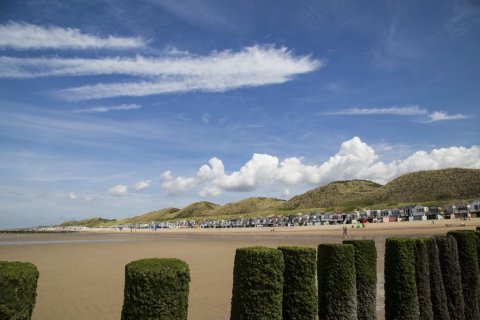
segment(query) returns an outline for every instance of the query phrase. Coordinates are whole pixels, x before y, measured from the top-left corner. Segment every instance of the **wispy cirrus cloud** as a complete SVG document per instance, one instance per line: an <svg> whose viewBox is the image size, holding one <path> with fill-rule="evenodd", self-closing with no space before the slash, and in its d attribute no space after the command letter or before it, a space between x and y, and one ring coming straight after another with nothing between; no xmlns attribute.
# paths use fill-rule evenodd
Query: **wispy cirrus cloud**
<svg viewBox="0 0 480 320"><path fill-rule="evenodd" d="M135 37L115 37L110 35L102 38L94 35L82 33L79 29L69 28L64 28L56 26L42 26L25 23L11 22L0 25L0 48L9 48L19 50L46 49L123 49L140 48L146 46L145 40Z"/></svg>
<svg viewBox="0 0 480 320"><path fill-rule="evenodd" d="M27 78L61 76L122 75L137 77L136 81L126 82L100 83L64 89L57 92L57 96L67 100L76 101L123 96L143 96L157 94L176 93L197 91L210 92L221 92L246 87L252 87L284 83L291 80L297 75L314 71L322 67L324 63L309 56L297 56L285 47L277 48L270 46L254 46L244 48L237 52L228 50L220 52L213 52L209 55L201 56L185 53L178 56L167 55L159 58L150 58L139 56L132 58L75 59L61 58L26 58L0 57L0 78Z"/></svg>
<svg viewBox="0 0 480 320"><path fill-rule="evenodd" d="M81 109L74 110L73 112L78 113L106 113L112 111L121 111L136 110L141 108L141 105L135 104L121 104L123 105L111 106L100 106L92 107Z"/></svg>
<svg viewBox="0 0 480 320"><path fill-rule="evenodd" d="M420 106L405 106L401 107L395 106L394 107L382 108L359 108L357 107L337 112L331 113L337 115L386 115L405 116L420 115L424 115L428 114L428 110L418 107Z"/></svg>
<svg viewBox="0 0 480 320"><path fill-rule="evenodd" d="M467 119L472 117L467 115L458 113L458 114L451 115L444 111L434 111L432 112L427 109L414 105L412 106L408 106L398 107L398 106L383 108L361 108L357 107L343 110L337 112L325 113L331 115L361 116L383 115L400 116L426 116L427 120L422 121L429 123L433 122L446 121L462 120Z"/></svg>
<svg viewBox="0 0 480 320"><path fill-rule="evenodd" d="M428 115L429 119L430 118L428 122L448 121L462 120L470 118L471 116L466 115L462 114L455 114L451 115L444 111L436 111Z"/></svg>

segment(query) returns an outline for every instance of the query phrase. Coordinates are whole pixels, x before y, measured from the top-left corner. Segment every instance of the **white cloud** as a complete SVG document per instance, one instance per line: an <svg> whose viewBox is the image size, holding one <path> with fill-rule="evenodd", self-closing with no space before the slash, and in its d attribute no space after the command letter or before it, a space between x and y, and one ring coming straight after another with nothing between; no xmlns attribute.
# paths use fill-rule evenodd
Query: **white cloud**
<svg viewBox="0 0 480 320"><path fill-rule="evenodd" d="M39 49L124 49L145 47L146 43L142 38L115 37L110 35L107 37L103 38L83 33L78 29L64 28L53 26L46 27L25 23L10 22L0 26L0 47L20 50Z"/></svg>
<svg viewBox="0 0 480 320"><path fill-rule="evenodd" d="M466 115L460 114L449 115L447 112L441 111L436 111L428 115L430 119L428 122L448 121L461 120L465 119L470 118L470 117Z"/></svg>
<svg viewBox="0 0 480 320"><path fill-rule="evenodd" d="M123 105L109 106L100 106L81 109L74 110L75 113L104 113L112 111L119 111L136 110L141 108L141 105L135 104L121 104Z"/></svg>
<svg viewBox="0 0 480 320"><path fill-rule="evenodd" d="M391 115L402 116L423 115L428 114L428 110L418 107L420 106L405 106L401 107L393 106L395 107L381 108L358 108L358 107L345 110L334 113L340 115Z"/></svg>
<svg viewBox="0 0 480 320"><path fill-rule="evenodd" d="M426 109L418 106L409 106L399 107L393 106L395 107L383 108L352 108L337 112L328 113L334 115L360 116L367 115L382 115L405 116L426 116L430 119L425 122L449 121L456 120L461 120L470 118L470 116L459 114L450 115L444 111L436 111L430 112Z"/></svg>
<svg viewBox="0 0 480 320"><path fill-rule="evenodd" d="M280 161L277 157L266 154L255 154L237 171L227 174L222 160L215 157L209 160L207 164L201 165L195 177L173 177L170 171L166 171L163 175L164 182L161 187L168 193L177 195L198 188L200 196L216 196L225 191L252 191L260 187L274 187L304 184L313 185L322 185L332 181L354 179L366 179L382 183L386 183L396 177L406 173L421 170L446 168L451 167L480 168L480 146L439 148L428 151L418 151L403 159L397 159L387 163L378 161L379 156L372 147L368 145L357 136L350 140L343 142L338 153L329 158L326 162L316 165L308 165L304 163L302 158L292 157Z"/></svg>
<svg viewBox="0 0 480 320"><path fill-rule="evenodd" d="M65 89L58 92L58 96L67 100L75 101L123 96L141 96L157 94L176 93L197 91L210 92L221 92L246 87L251 87L285 83L297 75L311 72L323 66L323 62L313 59L309 56L296 56L285 47L277 48L266 46L254 46L245 48L237 53L228 50L204 56L185 54L178 56L167 55L159 58L148 58L140 56L133 58L75 59L51 58L24 58L0 57L0 77L7 78L23 78L59 76L109 75L116 74L142 77L138 81L115 83L101 83Z"/></svg>
<svg viewBox="0 0 480 320"><path fill-rule="evenodd" d="M136 191L139 191L145 189L149 187L152 180L145 180L141 181L136 182L133 187Z"/></svg>
<svg viewBox="0 0 480 320"><path fill-rule="evenodd" d="M71 200L82 199L87 202L89 202L95 199L95 197L91 195L85 195L81 196L74 192L70 192L67 196L68 199Z"/></svg>
<svg viewBox="0 0 480 320"><path fill-rule="evenodd" d="M87 201L85 202L90 202L96 199L94 198L96 197L89 195L87 195L83 197L83 200Z"/></svg>
<svg viewBox="0 0 480 320"><path fill-rule="evenodd" d="M114 186L112 187L108 190L108 194L120 197L125 196L128 194L128 190L127 186L119 184L119 185Z"/></svg>
<svg viewBox="0 0 480 320"><path fill-rule="evenodd" d="M180 177L174 178L169 170L162 173L161 177L162 183L162 187L166 192L168 194L173 196L182 194L194 187L197 183L196 178L188 178Z"/></svg>

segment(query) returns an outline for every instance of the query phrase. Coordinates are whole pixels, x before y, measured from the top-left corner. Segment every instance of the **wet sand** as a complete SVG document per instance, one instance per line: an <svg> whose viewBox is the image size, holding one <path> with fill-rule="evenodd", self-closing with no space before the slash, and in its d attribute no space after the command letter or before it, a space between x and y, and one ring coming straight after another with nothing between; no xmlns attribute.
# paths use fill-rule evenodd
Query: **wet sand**
<svg viewBox="0 0 480 320"><path fill-rule="evenodd" d="M34 310L33 320L82 319L92 319L119 320L123 301L124 267L130 261L143 258L158 257L175 257L185 260L190 265L191 277L189 303L189 320L217 320L229 319L235 249L240 247L258 245L273 247L284 245L296 245L314 247L321 243L338 243L342 241L342 225L334 226L275 228L238 229L170 230L160 230L148 232L135 231L82 233L72 234L0 234L0 260L19 261L26 261L34 263L40 271L37 293L37 303ZM386 237L395 236L411 237L444 234L449 230L462 229L473 229L480 224L480 217L467 222L465 227L459 226L460 221L456 220L437 221L433 224L427 221L374 224L370 224L364 229L349 229L349 239L375 239L378 252L378 263L377 308L379 319L383 319L383 283L384 243ZM459 225L446 228L446 223Z"/></svg>

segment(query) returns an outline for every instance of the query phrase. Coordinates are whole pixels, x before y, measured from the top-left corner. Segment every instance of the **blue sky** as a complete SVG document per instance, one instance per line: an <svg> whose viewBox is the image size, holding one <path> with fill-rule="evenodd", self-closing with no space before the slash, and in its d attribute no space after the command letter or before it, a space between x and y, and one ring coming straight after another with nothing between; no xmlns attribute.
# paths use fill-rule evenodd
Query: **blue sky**
<svg viewBox="0 0 480 320"><path fill-rule="evenodd" d="M480 168L479 124L480 78L480 6L478 1L368 1L173 1L150 0L128 1L4 1L0 8L0 228L56 224L68 220L99 216L107 218L127 217L167 207L182 207L195 201L206 200L221 204L253 196L287 198L335 180L364 179L385 183L402 174L419 170L452 167Z"/></svg>

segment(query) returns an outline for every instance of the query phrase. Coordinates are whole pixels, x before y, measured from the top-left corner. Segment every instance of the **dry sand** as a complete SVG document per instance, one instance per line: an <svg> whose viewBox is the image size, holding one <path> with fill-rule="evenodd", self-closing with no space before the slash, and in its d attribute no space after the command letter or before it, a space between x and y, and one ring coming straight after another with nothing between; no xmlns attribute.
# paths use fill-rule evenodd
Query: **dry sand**
<svg viewBox="0 0 480 320"><path fill-rule="evenodd" d="M175 257L187 261L190 266L192 280L190 285L189 320L216 320L229 319L233 266L235 249L240 247L258 245L273 247L284 245L295 245L315 247L320 243L342 242L342 226L331 226L276 228L272 232L271 228L203 230L160 230L149 232L132 232L128 231L69 234L28 234L22 235L0 234L0 260L19 261L26 261L34 263L40 271L37 294L37 303L34 310L33 320L79 319L84 320L94 319L119 320L123 301L124 267L130 261L143 258L156 257ZM445 224L459 224L458 220L437 221L434 225L430 222L410 222L370 224L364 229L349 229L350 239L372 239L376 242L378 253L378 290L377 307L379 319L383 319L383 262L385 238L391 236L428 236L436 234L446 234L447 231L457 229L473 229L480 224L480 218L467 222L465 227L446 227Z"/></svg>

